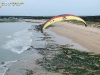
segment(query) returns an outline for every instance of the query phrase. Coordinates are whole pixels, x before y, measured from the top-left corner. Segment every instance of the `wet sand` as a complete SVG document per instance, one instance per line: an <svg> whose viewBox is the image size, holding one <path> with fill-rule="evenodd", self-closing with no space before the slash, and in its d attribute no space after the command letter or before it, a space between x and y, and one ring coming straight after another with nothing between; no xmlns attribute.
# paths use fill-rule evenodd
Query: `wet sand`
<svg viewBox="0 0 100 75"><path fill-rule="evenodd" d="M61 75L61 74L53 72L49 72L45 70L46 69L41 66L36 64L36 60L42 58L43 56L37 53L35 53L27 57L22 59L23 60L20 60L13 64L11 66L7 71L5 75Z"/></svg>

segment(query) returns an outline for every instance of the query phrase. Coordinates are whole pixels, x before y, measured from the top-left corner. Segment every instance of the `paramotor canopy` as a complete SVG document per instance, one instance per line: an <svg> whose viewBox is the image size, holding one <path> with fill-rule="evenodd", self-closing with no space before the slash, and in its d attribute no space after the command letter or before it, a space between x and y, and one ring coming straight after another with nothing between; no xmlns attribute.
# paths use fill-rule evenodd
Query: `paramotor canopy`
<svg viewBox="0 0 100 75"><path fill-rule="evenodd" d="M43 32L45 28L54 23L67 20L75 20L83 22L85 25L86 26L87 26L85 21L81 18L77 16L70 14L64 14L62 15L56 16L52 18L45 22L42 28L42 32Z"/></svg>

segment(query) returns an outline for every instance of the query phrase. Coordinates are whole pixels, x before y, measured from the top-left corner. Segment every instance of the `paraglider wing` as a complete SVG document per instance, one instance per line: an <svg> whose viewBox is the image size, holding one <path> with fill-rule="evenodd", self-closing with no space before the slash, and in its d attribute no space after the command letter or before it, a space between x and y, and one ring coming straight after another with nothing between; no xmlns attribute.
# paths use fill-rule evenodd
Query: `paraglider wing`
<svg viewBox="0 0 100 75"><path fill-rule="evenodd" d="M43 26L42 31L47 27L52 24L60 21L63 21L64 16L56 16L52 18L46 22Z"/></svg>
<svg viewBox="0 0 100 75"><path fill-rule="evenodd" d="M83 22L85 25L86 26L87 26L85 21L81 18L76 16L65 16L64 20L75 20Z"/></svg>
<svg viewBox="0 0 100 75"><path fill-rule="evenodd" d="M42 32L43 32L45 28L52 24L60 21L69 20L75 20L83 22L85 25L86 26L87 26L85 21L81 18L77 16L69 14L66 14L62 15L56 16L52 18L46 22L44 24L42 28Z"/></svg>

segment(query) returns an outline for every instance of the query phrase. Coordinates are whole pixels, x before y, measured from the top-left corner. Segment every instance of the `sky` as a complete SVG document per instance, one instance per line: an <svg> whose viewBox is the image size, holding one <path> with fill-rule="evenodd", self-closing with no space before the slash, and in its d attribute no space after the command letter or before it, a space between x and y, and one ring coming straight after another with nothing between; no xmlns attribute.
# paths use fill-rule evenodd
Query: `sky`
<svg viewBox="0 0 100 75"><path fill-rule="evenodd" d="M9 15L14 16L12 15L21 16L52 16L64 14L71 14L81 16L89 16L100 15L100 0L0 0L0 2L24 2L24 4L19 6L2 6L2 8L0 8L0 15Z"/></svg>

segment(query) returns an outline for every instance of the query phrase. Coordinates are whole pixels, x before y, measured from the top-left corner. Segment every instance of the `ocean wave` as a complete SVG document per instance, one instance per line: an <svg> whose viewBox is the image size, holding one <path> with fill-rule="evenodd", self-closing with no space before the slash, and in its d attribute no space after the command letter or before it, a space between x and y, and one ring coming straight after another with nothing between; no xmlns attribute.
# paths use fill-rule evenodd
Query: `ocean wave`
<svg viewBox="0 0 100 75"><path fill-rule="evenodd" d="M25 30L19 31L13 34L15 35L12 36L12 40L7 41L5 45L1 46L5 49L10 50L14 52L19 54L28 49L30 46L32 42L32 32L31 32L26 29Z"/></svg>
<svg viewBox="0 0 100 75"><path fill-rule="evenodd" d="M13 63L17 61L17 60L13 61L8 61L3 63L5 64L1 64L0 67L0 75L4 75L8 69L11 65Z"/></svg>

